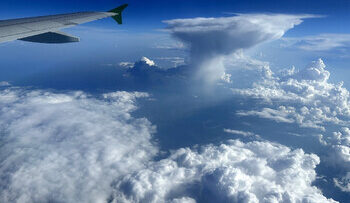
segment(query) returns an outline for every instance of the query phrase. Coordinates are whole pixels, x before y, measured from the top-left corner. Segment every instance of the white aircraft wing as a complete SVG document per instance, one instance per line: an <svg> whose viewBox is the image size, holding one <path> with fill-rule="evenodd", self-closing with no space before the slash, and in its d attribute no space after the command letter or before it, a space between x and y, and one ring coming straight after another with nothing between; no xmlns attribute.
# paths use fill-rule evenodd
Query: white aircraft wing
<svg viewBox="0 0 350 203"><path fill-rule="evenodd" d="M61 29L70 27L104 18L111 17L116 20L118 24L122 24L122 17L121 12L128 6L125 4L108 12L81 12L77 13L65 14L46 16L26 18L19 19L5 20L0 20L0 43L16 40L20 40L32 42L45 43L60 43L79 42L79 38L64 33L59 31Z"/></svg>

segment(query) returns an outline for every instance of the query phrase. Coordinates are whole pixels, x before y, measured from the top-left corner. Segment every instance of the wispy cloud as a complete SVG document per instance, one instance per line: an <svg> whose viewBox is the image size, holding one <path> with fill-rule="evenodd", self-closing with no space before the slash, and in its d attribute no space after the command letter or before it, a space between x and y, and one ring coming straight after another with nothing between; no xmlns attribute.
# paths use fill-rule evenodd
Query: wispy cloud
<svg viewBox="0 0 350 203"><path fill-rule="evenodd" d="M260 138L260 136L254 133L247 131L243 131L231 129L224 129L224 133L225 132L230 134L241 135L244 137L251 137Z"/></svg>
<svg viewBox="0 0 350 203"><path fill-rule="evenodd" d="M326 51L333 50L338 49L336 50L349 49L350 47L350 34L321 34L319 35L309 36L298 38L283 38L284 42L283 46L289 46L296 47L303 50L310 51Z"/></svg>

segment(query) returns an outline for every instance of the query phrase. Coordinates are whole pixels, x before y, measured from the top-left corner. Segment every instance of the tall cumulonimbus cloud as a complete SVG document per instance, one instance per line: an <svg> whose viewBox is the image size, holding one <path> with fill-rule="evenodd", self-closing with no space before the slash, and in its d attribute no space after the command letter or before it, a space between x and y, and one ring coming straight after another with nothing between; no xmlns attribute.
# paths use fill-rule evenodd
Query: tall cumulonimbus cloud
<svg viewBox="0 0 350 203"><path fill-rule="evenodd" d="M303 19L318 16L310 15L296 15L274 14L238 14L238 16L217 18L204 18L178 19L162 21L168 25L168 29L174 37L180 40L189 46L191 54L191 59L192 65L198 68L198 75L201 79L205 79L212 82L220 78L225 74L225 70L223 62L223 57L233 53L241 49L246 49L267 41L279 39L284 35L286 31L301 23Z"/></svg>
<svg viewBox="0 0 350 203"><path fill-rule="evenodd" d="M0 180L0 202L107 202L112 190L110 185L115 179L132 171L141 169L157 152L157 147L151 143L152 134L155 130L149 121L143 118L137 119L132 117L130 113L137 108L135 103L137 98L147 97L149 94L138 92L115 92L94 97L82 92L75 92L59 94L41 90L28 90L10 87L0 91Z"/></svg>

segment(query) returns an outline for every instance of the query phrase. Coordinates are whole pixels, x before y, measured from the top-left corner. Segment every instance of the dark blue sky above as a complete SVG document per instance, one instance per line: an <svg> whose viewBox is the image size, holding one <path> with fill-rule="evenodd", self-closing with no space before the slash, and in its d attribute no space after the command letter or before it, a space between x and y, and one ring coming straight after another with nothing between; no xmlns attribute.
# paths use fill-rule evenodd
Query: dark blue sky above
<svg viewBox="0 0 350 203"><path fill-rule="evenodd" d="M20 11L27 10L27 14L31 11L64 12L69 11L92 10L105 10L123 3L129 3L133 11L141 15L148 12L152 12L152 16L176 17L187 13L188 16L206 13L209 15L215 15L215 13L224 11L231 12L279 12L298 13L313 12L323 14L347 14L350 7L349 0L339 0L335 1L327 0L320 1L316 0L303 1L297 0L282 1L274 0L267 1L261 0L248 0L244 1L232 0L217 0L219 1L204 0L200 1L196 0L169 0L165 1L153 0L143 1L139 0L119 1L104 0L103 2L96 0L81 1L77 0L48 1L40 0L19 0L17 1L2 1L0 5L2 9L9 12L17 10Z"/></svg>
<svg viewBox="0 0 350 203"><path fill-rule="evenodd" d="M304 29L304 32L312 33L319 30L326 24L329 31L337 33L347 31L349 26L347 20L350 16L350 1L344 0L339 0L335 1L329 0L313 0L303 1L297 0L287 1L273 0L269 1L261 0L248 0L244 1L232 0L221 0L217 1L207 0L169 0L165 1L153 0L144 1L140 0L120 1L103 0L105 1L91 0L84 1L74 0L51 1L37 0L20 0L16 1L0 1L1 12L0 17L2 19L31 16L83 11L105 11L124 3L128 3L130 6L126 12L128 25L135 28L137 30L155 28L161 26L161 20L177 18L204 17L217 17L231 15L228 13L279 13L298 14L302 13L326 15L327 19L322 19L322 22L314 25L309 23L308 29Z"/></svg>

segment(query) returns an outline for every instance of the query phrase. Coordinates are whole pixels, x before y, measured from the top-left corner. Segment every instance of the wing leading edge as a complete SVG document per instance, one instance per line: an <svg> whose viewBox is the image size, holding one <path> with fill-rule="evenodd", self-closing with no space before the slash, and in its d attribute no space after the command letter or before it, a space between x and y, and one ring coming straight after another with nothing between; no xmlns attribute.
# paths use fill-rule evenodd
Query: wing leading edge
<svg viewBox="0 0 350 203"><path fill-rule="evenodd" d="M79 38L64 33L59 31L61 29L75 26L81 24L105 18L111 17L119 23L117 24L122 24L122 11L129 5L125 4L108 12L81 12L77 13L65 14L46 16L27 18L8 20L4 20L0 21L0 43L9 41L20 40L32 42L43 43L63 43L80 42Z"/></svg>

